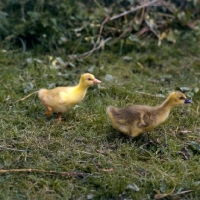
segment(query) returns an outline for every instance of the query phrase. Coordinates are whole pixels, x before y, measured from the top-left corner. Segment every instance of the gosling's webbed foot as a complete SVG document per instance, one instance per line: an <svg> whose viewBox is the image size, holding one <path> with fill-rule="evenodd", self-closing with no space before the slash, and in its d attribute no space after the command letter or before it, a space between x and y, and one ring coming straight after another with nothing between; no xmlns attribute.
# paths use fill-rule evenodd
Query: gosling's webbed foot
<svg viewBox="0 0 200 200"><path fill-rule="evenodd" d="M46 107L47 111L46 110L45 115L49 116L52 115L52 108L48 105L46 104L44 100L42 102L45 107Z"/></svg>
<svg viewBox="0 0 200 200"><path fill-rule="evenodd" d="M62 118L62 113L58 113L58 117L57 120L59 123L62 119L61 116Z"/></svg>
<svg viewBox="0 0 200 200"><path fill-rule="evenodd" d="M45 115L49 116L52 115L52 111L47 110L45 113Z"/></svg>

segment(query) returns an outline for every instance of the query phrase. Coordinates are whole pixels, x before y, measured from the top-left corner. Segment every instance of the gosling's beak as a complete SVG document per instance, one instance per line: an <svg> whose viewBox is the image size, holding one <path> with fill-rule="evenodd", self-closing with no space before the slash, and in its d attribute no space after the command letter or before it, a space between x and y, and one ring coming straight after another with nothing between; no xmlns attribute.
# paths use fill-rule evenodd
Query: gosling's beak
<svg viewBox="0 0 200 200"><path fill-rule="evenodd" d="M101 81L95 78L93 82L93 84L100 84L101 82Z"/></svg>
<svg viewBox="0 0 200 200"><path fill-rule="evenodd" d="M192 100L189 100L187 97L184 102L185 104L192 103Z"/></svg>

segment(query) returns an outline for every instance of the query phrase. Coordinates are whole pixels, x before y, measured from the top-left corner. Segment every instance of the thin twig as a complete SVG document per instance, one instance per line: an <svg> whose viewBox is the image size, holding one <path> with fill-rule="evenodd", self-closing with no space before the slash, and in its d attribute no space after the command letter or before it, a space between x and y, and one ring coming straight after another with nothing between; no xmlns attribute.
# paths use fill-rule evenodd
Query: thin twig
<svg viewBox="0 0 200 200"><path fill-rule="evenodd" d="M132 27L127 28L118 38L116 38L112 43L114 44L124 36L127 32L131 32L132 31Z"/></svg>
<svg viewBox="0 0 200 200"><path fill-rule="evenodd" d="M69 55L69 57L68 55L69 59L65 64L63 68L66 68L71 61L72 61L73 57L74 56ZM81 42L81 40L76 46L73 51L72 54L73 55L74 55Z"/></svg>
<svg viewBox="0 0 200 200"><path fill-rule="evenodd" d="M178 193L173 194L175 193L160 194L156 194L154 197L155 199L159 199L170 196L175 196L188 193L193 192L193 190L185 190L187 191L182 191Z"/></svg>
<svg viewBox="0 0 200 200"><path fill-rule="evenodd" d="M104 25L109 19L109 17L106 17L104 21L102 23L100 27L100 30L98 35L97 40L93 47L93 48L87 56L84 57L86 57L90 56L96 49L97 51L96 47L97 45L100 41L101 36ZM100 48L105 45L105 43L107 42L103 41L99 44L102 45L98 48Z"/></svg>
<svg viewBox="0 0 200 200"><path fill-rule="evenodd" d="M18 101L22 101L26 99L32 95L38 93L38 91L34 91L36 92L31 93L28 95L14 102L15 103L20 102Z"/></svg>
<svg viewBox="0 0 200 200"><path fill-rule="evenodd" d="M147 3L143 4L145 5L138 6L134 8L135 7L131 7L131 9L127 11L124 11L124 12L117 15L115 15L109 19L111 20L111 21L123 16L124 16L132 12L136 12L135 11L145 7L147 7L156 2L157 1L159 0L154 0L152 1L151 1Z"/></svg>
<svg viewBox="0 0 200 200"><path fill-rule="evenodd" d="M12 169L4 170L0 170L0 173L7 173L22 172L39 172L48 173L55 174L64 175L68 177L81 177L79 176L86 177L84 176L89 175L89 173L85 173L73 172L61 172L55 171L49 170L51 171L46 170L34 169L28 168L30 169Z"/></svg>
<svg viewBox="0 0 200 200"><path fill-rule="evenodd" d="M87 56L89 55L87 54L92 55L90 54L97 50L101 48L105 43L112 39L112 37L110 37L104 40L104 41L100 43L98 47L96 47L89 51L79 55L75 54L76 55L71 55L69 56L77 59L82 58Z"/></svg>
<svg viewBox="0 0 200 200"><path fill-rule="evenodd" d="M157 94L156 95L152 95L152 94L138 91L135 91L135 92L140 94L149 96L154 97L164 98L164 97Z"/></svg>
<svg viewBox="0 0 200 200"><path fill-rule="evenodd" d="M144 20L145 11L145 7L143 7L142 10L141 19L140 17L139 24L142 24L143 18Z"/></svg>
<svg viewBox="0 0 200 200"><path fill-rule="evenodd" d="M4 149L15 151L17 151L24 152L28 150L21 150L7 147L0 145L0 150L1 148Z"/></svg>
<svg viewBox="0 0 200 200"><path fill-rule="evenodd" d="M157 34L153 28L152 28L147 19L145 19L145 21L147 25L154 34L155 36L159 38L158 34Z"/></svg>

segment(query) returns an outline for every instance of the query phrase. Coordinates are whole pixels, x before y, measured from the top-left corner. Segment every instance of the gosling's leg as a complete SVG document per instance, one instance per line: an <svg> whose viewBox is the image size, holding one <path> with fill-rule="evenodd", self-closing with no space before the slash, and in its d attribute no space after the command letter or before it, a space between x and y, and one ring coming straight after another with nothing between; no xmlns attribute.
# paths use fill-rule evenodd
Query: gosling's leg
<svg viewBox="0 0 200 200"><path fill-rule="evenodd" d="M49 116L52 115L52 108L50 106L46 106L47 112L46 110L45 115Z"/></svg>
<svg viewBox="0 0 200 200"><path fill-rule="evenodd" d="M61 116L62 118L62 113L60 112L59 111L57 121L59 121L59 123L62 119Z"/></svg>
<svg viewBox="0 0 200 200"><path fill-rule="evenodd" d="M133 139L134 138L141 134L142 132L142 130L136 126L135 127L136 123L135 125L131 127L129 137L130 135Z"/></svg>
<svg viewBox="0 0 200 200"><path fill-rule="evenodd" d="M49 116L52 115L52 108L48 105L44 102L46 101L42 101L43 105L46 107L47 111L46 110L45 115Z"/></svg>

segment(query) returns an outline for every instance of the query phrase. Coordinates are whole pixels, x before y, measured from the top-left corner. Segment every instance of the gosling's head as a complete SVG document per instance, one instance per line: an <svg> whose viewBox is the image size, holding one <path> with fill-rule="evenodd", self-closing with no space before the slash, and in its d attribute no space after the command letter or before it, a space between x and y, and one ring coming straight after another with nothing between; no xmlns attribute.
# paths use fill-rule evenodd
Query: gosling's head
<svg viewBox="0 0 200 200"><path fill-rule="evenodd" d="M93 75L89 73L84 73L83 75L82 73L80 80L80 84L84 86L85 87L87 87L92 86L92 85L101 83L101 81L95 78L94 75Z"/></svg>
<svg viewBox="0 0 200 200"><path fill-rule="evenodd" d="M173 106L185 104L192 103L192 101L187 98L182 92L178 91L175 91L173 92L169 95L168 100L172 107Z"/></svg>

